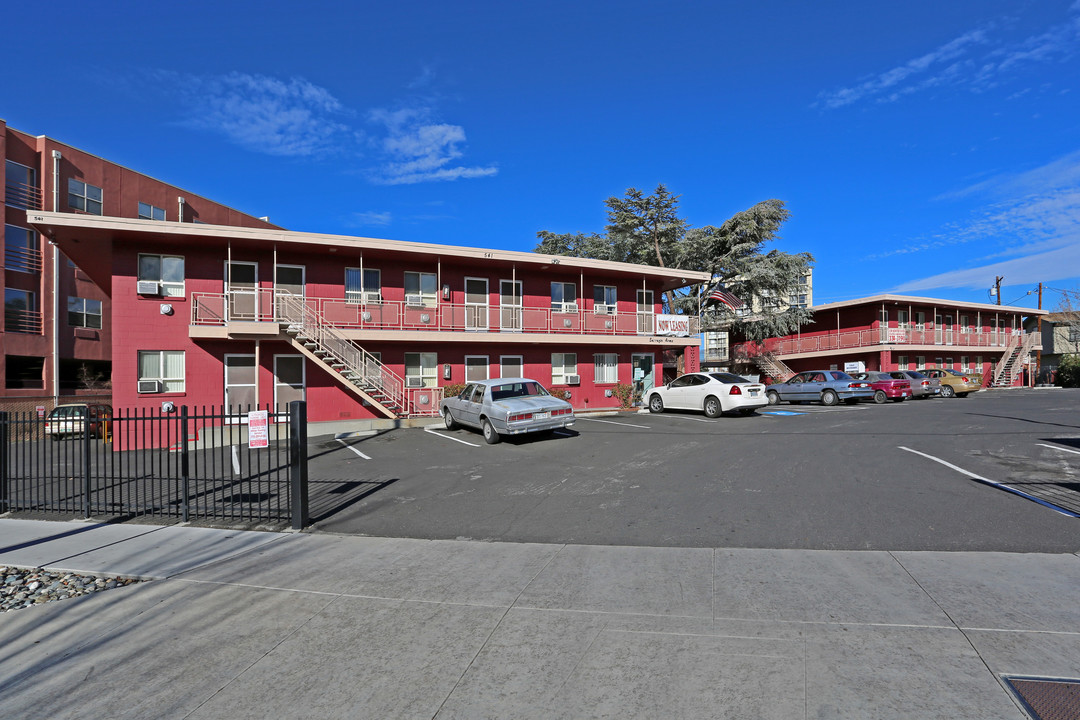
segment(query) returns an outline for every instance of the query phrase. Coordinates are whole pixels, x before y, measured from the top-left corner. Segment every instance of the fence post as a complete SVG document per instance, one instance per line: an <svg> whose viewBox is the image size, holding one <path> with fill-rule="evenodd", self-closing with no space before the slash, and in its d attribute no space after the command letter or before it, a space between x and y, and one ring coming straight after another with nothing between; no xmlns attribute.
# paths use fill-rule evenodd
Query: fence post
<svg viewBox="0 0 1080 720"><path fill-rule="evenodd" d="M301 530L308 524L309 516L307 436L306 403L292 400L289 404L290 423L289 427L292 529Z"/></svg>
<svg viewBox="0 0 1080 720"><path fill-rule="evenodd" d="M190 513L189 508L189 464L188 431L189 417L187 405L182 405L180 409L180 436L179 441L181 445L181 482L182 504L182 522L189 522Z"/></svg>
<svg viewBox="0 0 1080 720"><path fill-rule="evenodd" d="M8 412L0 411L0 513L6 513L9 509L9 481L8 464L9 442L10 434L8 420L9 416Z"/></svg>
<svg viewBox="0 0 1080 720"><path fill-rule="evenodd" d="M92 514L91 509L92 476L91 467L91 443L90 439L91 431L91 420L89 410L88 410L83 423L82 444L83 454L83 502L84 518L90 518Z"/></svg>

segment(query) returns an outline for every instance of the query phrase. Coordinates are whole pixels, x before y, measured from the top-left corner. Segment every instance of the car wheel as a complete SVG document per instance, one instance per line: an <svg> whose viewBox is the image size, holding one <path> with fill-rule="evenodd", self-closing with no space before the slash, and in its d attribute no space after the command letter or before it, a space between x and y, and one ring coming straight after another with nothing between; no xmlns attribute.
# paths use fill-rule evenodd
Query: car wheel
<svg viewBox="0 0 1080 720"><path fill-rule="evenodd" d="M715 418L722 414L722 406L719 400L713 396L706 397L704 404L704 414L709 418Z"/></svg>
<svg viewBox="0 0 1080 720"><path fill-rule="evenodd" d="M482 421L482 430L485 441L488 444L495 444L499 443L501 438L489 420L485 418Z"/></svg>
<svg viewBox="0 0 1080 720"><path fill-rule="evenodd" d="M821 396L821 404L828 406L833 406L838 405L839 399L836 393L832 390L825 390Z"/></svg>
<svg viewBox="0 0 1080 720"><path fill-rule="evenodd" d="M775 405L779 404L780 400L779 395L776 391L767 391L767 397L769 405Z"/></svg>
<svg viewBox="0 0 1080 720"><path fill-rule="evenodd" d="M956 393L956 396L960 398L964 398L967 397L968 393L964 392L965 393Z"/></svg>
<svg viewBox="0 0 1080 720"><path fill-rule="evenodd" d="M947 385L943 385L941 388L941 396L947 398L952 398L956 396L955 390L951 386Z"/></svg>
<svg viewBox="0 0 1080 720"><path fill-rule="evenodd" d="M444 410L443 420L444 418L444 424L447 430L453 430L458 429L459 425L452 415L448 408Z"/></svg>
<svg viewBox="0 0 1080 720"><path fill-rule="evenodd" d="M887 400L887 396L883 390L877 390L874 395L874 399L875 403L880 404L884 404Z"/></svg>
<svg viewBox="0 0 1080 720"><path fill-rule="evenodd" d="M649 409L651 413L659 413L663 411L664 405L662 398L657 394L650 395L649 404Z"/></svg>

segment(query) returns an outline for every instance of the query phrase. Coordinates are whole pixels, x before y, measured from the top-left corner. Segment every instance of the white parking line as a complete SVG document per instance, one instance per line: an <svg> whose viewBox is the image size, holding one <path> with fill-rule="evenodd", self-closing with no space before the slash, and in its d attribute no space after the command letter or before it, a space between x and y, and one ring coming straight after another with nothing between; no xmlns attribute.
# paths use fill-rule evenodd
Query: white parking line
<svg viewBox="0 0 1080 720"><path fill-rule="evenodd" d="M645 429L652 429L648 426L643 426L626 423L595 419L596 418L585 418L578 416L577 419L586 421L618 425L623 426Z"/></svg>
<svg viewBox="0 0 1080 720"><path fill-rule="evenodd" d="M969 477L994 487L1005 490L1030 500L1069 517L1080 518L1078 514L1064 509L1015 488L980 476L941 459L925 453L902 446L897 446L902 450L916 454L941 464Z"/></svg>
<svg viewBox="0 0 1080 720"><path fill-rule="evenodd" d="M665 413L662 417L673 419L680 419L708 423L716 423L719 421L708 419L695 417L682 415L667 414Z"/></svg>
<svg viewBox="0 0 1080 720"><path fill-rule="evenodd" d="M471 443L461 440L457 438L451 437L425 427L424 431L428 433L442 438L451 440L474 447L480 447L480 445Z"/></svg>
<svg viewBox="0 0 1080 720"><path fill-rule="evenodd" d="M1070 449L1061 447L1043 444L1038 444L1036 445L1073 454L1080 454L1080 451Z"/></svg>
<svg viewBox="0 0 1080 720"><path fill-rule="evenodd" d="M337 442L341 443L345 447L354 453L362 458L367 460L371 460L372 458L346 443L341 439L337 439Z"/></svg>

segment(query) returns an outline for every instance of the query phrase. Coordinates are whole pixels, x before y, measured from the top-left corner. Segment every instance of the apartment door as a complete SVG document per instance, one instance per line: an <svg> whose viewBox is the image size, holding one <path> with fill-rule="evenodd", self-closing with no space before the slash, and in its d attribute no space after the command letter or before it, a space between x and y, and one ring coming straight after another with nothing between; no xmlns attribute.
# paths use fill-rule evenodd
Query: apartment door
<svg viewBox="0 0 1080 720"><path fill-rule="evenodd" d="M944 315L944 329L945 345L952 345L954 340L953 315Z"/></svg>
<svg viewBox="0 0 1080 720"><path fill-rule="evenodd" d="M228 297L229 320L244 320L248 321L257 320L257 286L258 282L257 273L258 268L257 263L238 261L227 262L225 264L225 291Z"/></svg>
<svg viewBox="0 0 1080 720"><path fill-rule="evenodd" d="M936 313L935 318L935 344L943 344L943 339L942 315Z"/></svg>
<svg viewBox="0 0 1080 720"><path fill-rule="evenodd" d="M654 306L653 291L640 289L636 291L637 307L637 330L638 334L653 334L655 330L655 313Z"/></svg>
<svg viewBox="0 0 1080 720"><path fill-rule="evenodd" d="M302 304L295 301L298 299L302 301L305 295L305 266L299 265L277 265L275 272L275 291L277 319L292 323L299 323L303 321Z"/></svg>
<svg viewBox="0 0 1080 720"><path fill-rule="evenodd" d="M227 413L240 415L257 408L256 387L256 371L255 354L225 354L224 359L224 384L225 388L224 401Z"/></svg>
<svg viewBox="0 0 1080 720"><path fill-rule="evenodd" d="M480 331L488 329L488 280L484 278L465 278L465 300L466 330Z"/></svg>
<svg viewBox="0 0 1080 720"><path fill-rule="evenodd" d="M631 359L631 364L633 376L633 387L635 397L641 398L645 398L650 390L655 386L655 375L654 354L640 353L642 354L632 354Z"/></svg>
<svg viewBox="0 0 1080 720"><path fill-rule="evenodd" d="M508 332L521 332L523 328L522 291L522 281L500 280L500 330Z"/></svg>
<svg viewBox="0 0 1080 720"><path fill-rule="evenodd" d="M288 412L289 403L293 401L305 401L305 358L301 355L275 355L274 360L274 381L275 411L281 413Z"/></svg>

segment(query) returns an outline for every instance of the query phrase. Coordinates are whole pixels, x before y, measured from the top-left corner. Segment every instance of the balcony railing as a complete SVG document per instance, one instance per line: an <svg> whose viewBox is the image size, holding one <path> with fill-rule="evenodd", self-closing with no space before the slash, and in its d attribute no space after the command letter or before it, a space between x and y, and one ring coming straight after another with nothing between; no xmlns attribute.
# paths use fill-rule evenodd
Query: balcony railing
<svg viewBox="0 0 1080 720"><path fill-rule="evenodd" d="M806 353L864 348L871 349L875 346L892 345L933 346L963 348L1003 348L1022 333L1006 329L984 333L965 333L940 329L915 330L890 328L886 333L878 329L869 329L803 337L764 340L764 349L781 357Z"/></svg>
<svg viewBox="0 0 1080 720"><path fill-rule="evenodd" d="M584 335L656 335L655 314L650 312L596 313L590 309L571 311L533 307L440 303L425 305L394 301L363 303L337 298L307 298L302 300L327 323L339 329L376 330L575 334ZM224 326L231 322L255 322L284 323L295 322L272 289L235 290L229 293L192 293L191 325L200 326ZM698 318L690 318L689 335L698 333Z"/></svg>
<svg viewBox="0 0 1080 720"><path fill-rule="evenodd" d="M42 252L35 248L27 248L11 245L13 246L6 246L4 255L6 268L10 270L15 270L30 273L40 272L42 268Z"/></svg>
<svg viewBox="0 0 1080 720"><path fill-rule="evenodd" d="M43 334L43 314L39 311L31 311L8 308L5 308L4 316L5 324L5 330L8 332L32 334Z"/></svg>
<svg viewBox="0 0 1080 720"><path fill-rule="evenodd" d="M5 204L26 210L41 210L41 206L42 198L40 190L34 186L16 182L5 180Z"/></svg>

